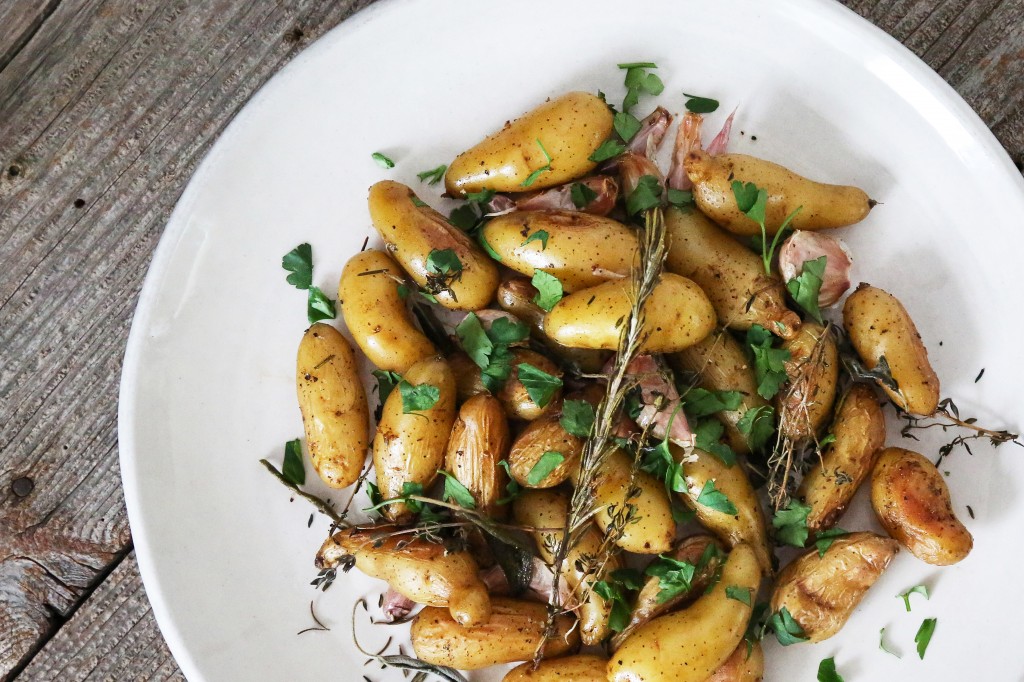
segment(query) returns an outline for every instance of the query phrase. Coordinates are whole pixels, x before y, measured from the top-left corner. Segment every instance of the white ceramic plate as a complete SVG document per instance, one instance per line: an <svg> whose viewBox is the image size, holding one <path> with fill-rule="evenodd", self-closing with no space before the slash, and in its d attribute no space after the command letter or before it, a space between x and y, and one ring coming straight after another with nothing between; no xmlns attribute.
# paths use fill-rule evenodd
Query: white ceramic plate
<svg viewBox="0 0 1024 682"><path fill-rule="evenodd" d="M366 667L351 644L348 617L356 596L379 594L381 584L355 575L341 578L326 595L311 588L312 557L328 526L321 516L307 529L310 507L290 495L256 463L263 456L279 462L283 443L302 434L293 385L295 348L306 323L303 294L285 283L280 257L303 240L314 244L315 283L332 293L344 263L371 231L365 202L368 185L384 177L406 182L437 206L440 189L418 184L416 172L435 167L540 101L570 89L604 90L614 102L624 94L617 61L655 60L667 89L659 101L680 112L683 90L721 98L724 109L708 117L712 129L738 104L732 149L774 159L810 176L858 184L882 203L865 222L844 234L857 258L856 276L896 293L913 312L944 386L965 411L999 427L1024 425L1024 371L1019 355L1024 183L986 127L948 86L900 45L838 4L801 0L707 2L575 0L495 3L388 0L358 14L312 46L261 90L216 144L184 193L157 250L140 299L124 364L120 413L121 468L139 564L159 624L182 670L193 682L229 680L402 679L401 673ZM1024 515L1022 450L980 446L946 460L954 503L977 539L973 554L958 566L937 570L901 552L838 637L816 646L766 647L769 680L811 681L822 658L834 655L846 680L925 680L1017 679L1024 675L1024 660L1015 642L1020 614L1019 537ZM924 617L940 619L925 661L918 660L912 638ZM922 582L933 592L906 614L895 593ZM841 524L848 529L877 528L863 498ZM402 640L405 628L363 628L363 643L377 648L390 633ZM309 601L332 631L295 634L311 624ZM398 166L385 172L370 159L371 152L384 151ZM918 446L933 456L944 436L931 432ZM878 651L882 626L901 660Z"/></svg>

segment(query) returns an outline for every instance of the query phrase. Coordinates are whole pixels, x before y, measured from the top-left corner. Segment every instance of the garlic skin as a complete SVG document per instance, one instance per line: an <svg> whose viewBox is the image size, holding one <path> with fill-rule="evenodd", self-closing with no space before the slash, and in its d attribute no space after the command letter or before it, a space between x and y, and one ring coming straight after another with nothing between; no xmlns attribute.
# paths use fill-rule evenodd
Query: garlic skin
<svg viewBox="0 0 1024 682"><path fill-rule="evenodd" d="M850 273L852 265L852 257L847 247L841 240L819 232L804 230L798 230L785 241L779 251L779 269L784 281L788 282L799 275L805 262L814 260L822 256L827 258L818 299L819 307L826 307L835 304L851 286Z"/></svg>

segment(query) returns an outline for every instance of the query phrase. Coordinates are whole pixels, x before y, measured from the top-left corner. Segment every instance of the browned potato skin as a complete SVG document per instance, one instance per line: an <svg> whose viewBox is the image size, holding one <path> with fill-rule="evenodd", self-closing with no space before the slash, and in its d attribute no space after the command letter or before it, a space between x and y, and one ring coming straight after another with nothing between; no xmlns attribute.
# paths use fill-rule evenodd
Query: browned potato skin
<svg viewBox="0 0 1024 682"><path fill-rule="evenodd" d="M475 395L463 404L456 419L448 442L445 461L447 470L471 492L478 510L491 517L504 518L508 507L497 503L505 495L508 476L499 464L507 455L510 444L510 435L507 417L499 400L487 394Z"/></svg>
<svg viewBox="0 0 1024 682"><path fill-rule="evenodd" d="M716 456L699 449L694 449L691 456L687 458L684 450L670 443L670 451L675 461L682 462L687 488L686 493L677 493L682 501L694 511L698 521L730 548L742 543L748 544L754 552L760 566L765 575L772 575L771 553L768 547L766 527L760 503L748 477L739 462L728 468ZM737 515L731 515L703 506L696 501L708 480L713 480L716 488L730 500L737 509Z"/></svg>
<svg viewBox="0 0 1024 682"><path fill-rule="evenodd" d="M463 351L458 351L451 354L447 359L454 375L456 383L457 399L461 404L476 395L488 392L481 379L481 368Z"/></svg>
<svg viewBox="0 0 1024 682"><path fill-rule="evenodd" d="M791 338L798 330L801 324L800 316L787 308L783 284L777 277L766 275L761 258L731 235L717 226L696 210L685 211L677 208L670 208L665 211L665 224L668 247L665 265L668 270L693 280L706 292L721 324L735 330L746 330L756 323L783 338Z"/></svg>
<svg viewBox="0 0 1024 682"><path fill-rule="evenodd" d="M317 555L316 564L319 569L337 566L344 555L355 556L355 567L367 575L387 581L394 590L415 602L437 607L446 607L455 621L466 627L478 626L488 622L491 612L490 600L486 585L478 578L478 564L467 551L447 552L444 546L405 534L387 536L387 532L397 530L396 525L369 529L349 528L336 533L325 541Z"/></svg>
<svg viewBox="0 0 1024 682"><path fill-rule="evenodd" d="M437 353L433 344L413 323L405 304L398 292L399 281L405 280L404 272L385 252L371 249L357 254L346 263L339 284L339 302L346 325L357 344L373 365L381 369L403 373L414 363Z"/></svg>
<svg viewBox="0 0 1024 682"><path fill-rule="evenodd" d="M746 642L741 642L729 659L708 678L705 682L762 682L764 674L764 659L763 650L759 642L755 642L749 652Z"/></svg>
<svg viewBox="0 0 1024 682"><path fill-rule="evenodd" d="M856 492L870 472L885 441L885 422L883 413L872 389L868 385L858 383L852 386L839 404L831 431L836 440L824 449L820 463L809 468L796 493L810 508L807 518L807 527L812 534L828 529L836 524Z"/></svg>
<svg viewBox="0 0 1024 682"><path fill-rule="evenodd" d="M613 116L607 105L591 93L571 92L543 103L460 155L450 165L444 178L448 195L460 197L467 193L490 189L500 192L526 192L556 186L589 173L598 165L588 158L612 132ZM533 172L549 165L549 170L540 173L528 187L523 186ZM545 156L544 150L551 156L550 162ZM544 145L543 151L537 141Z"/></svg>
<svg viewBox="0 0 1024 682"><path fill-rule="evenodd" d="M919 559L929 564L942 566L954 564L966 558L973 546L973 538L954 513L947 485L942 475L928 459L918 453L891 446L882 451L872 473L871 496L872 505L881 524L890 535Z"/></svg>
<svg viewBox="0 0 1024 682"><path fill-rule="evenodd" d="M492 218L482 229L483 237L495 252L501 255L501 264L531 278L538 268L559 279L565 291L570 293L613 279L629 276L638 248L636 231L612 219L580 212L551 210L547 211L518 211ZM532 235L542 230L548 234L546 247L539 241L524 242Z"/></svg>
<svg viewBox="0 0 1024 682"><path fill-rule="evenodd" d="M669 360L675 370L696 373L699 387L714 391L739 391L743 396L738 410L719 412L714 415L723 423L728 444L738 454L750 454L750 448L747 439L736 426L746 410L767 406L768 402L758 394L756 378L742 345L725 330L715 330L708 337L689 348L669 356Z"/></svg>
<svg viewBox="0 0 1024 682"><path fill-rule="evenodd" d="M693 197L701 211L730 232L752 236L760 233L759 225L739 210L731 186L732 181L751 182L768 193L765 221L766 232L774 236L790 213L802 206L790 224L796 230L812 230L836 228L854 224L864 219L875 204L862 189L850 186L825 184L807 179L777 164L743 154L724 154L712 156L702 151L693 151L686 155L684 167L693 184Z"/></svg>
<svg viewBox="0 0 1024 682"><path fill-rule="evenodd" d="M881 357L885 357L899 390L895 392L885 386L881 386L897 406L909 413L926 416L936 412L940 394L940 382L929 361L927 352L915 325L905 308L895 297L881 289L862 283L845 301L843 312L844 326L855 349L867 368L875 369Z"/></svg>
<svg viewBox="0 0 1024 682"><path fill-rule="evenodd" d="M645 623L654 618L684 606L700 596L710 584L724 556L723 548L713 536L704 534L699 534L684 538L670 556L675 559L688 562L697 566L708 545L715 545L720 552L712 557L703 568L695 573L688 591L679 594L663 602L659 602L658 596L661 591L660 578L655 576L648 577L635 600L629 623L622 631L613 636L611 643L613 651L618 648L632 632Z"/></svg>
<svg viewBox="0 0 1024 682"><path fill-rule="evenodd" d="M374 226L384 241L388 251L421 288L428 283L427 259L431 251L451 249L456 253L463 267L461 274L448 284L448 288L435 294L438 303L449 309L464 310L479 310L487 307L493 299L499 280L497 266L465 233L448 223L444 216L426 205L418 206L414 203L415 194L408 186L392 181L382 181L371 186L369 194L369 212Z"/></svg>
<svg viewBox="0 0 1024 682"><path fill-rule="evenodd" d="M545 627L547 608L544 604L494 596L491 600L491 618L486 624L469 628L463 627L451 617L447 610L429 606L423 609L413 622L411 630L412 645L417 657L428 663L447 666L463 670L476 670L493 665L528 660L532 658L541 641ZM544 647L543 657L556 657L575 649L579 643L579 634L573 618L563 615L555 618L555 631Z"/></svg>
<svg viewBox="0 0 1024 682"><path fill-rule="evenodd" d="M669 551L675 534L675 523L671 513L671 504L663 483L647 472L638 469L631 485L640 491L627 502L635 507L634 514L622 531L615 544L627 551L642 554L660 554ZM630 487L630 475L631 461L625 453L617 449L609 454L601 465L594 479L594 496L598 509L594 518L601 530L607 533L613 522L613 514L621 511Z"/></svg>
<svg viewBox="0 0 1024 682"><path fill-rule="evenodd" d="M523 348L513 348L512 374L496 396L501 402L510 418L531 421L546 413L552 405L557 404L561 396L561 389L556 390L548 404L541 406L531 399L526 389L518 377L518 365L522 363L528 364L551 375L561 377L564 373L553 361L534 351ZM475 395L488 392L481 379L481 370L465 353L457 352L451 356L450 361L457 384L458 400L464 401Z"/></svg>
<svg viewBox="0 0 1024 682"><path fill-rule="evenodd" d="M568 433L560 424L561 410L552 411L529 423L513 443L508 455L509 469L512 478L522 486L532 488L551 488L567 480L579 466L579 461L584 445L584 440ZM528 476L544 453L550 451L562 453L564 460L542 480L535 484L528 483Z"/></svg>
<svg viewBox="0 0 1024 682"><path fill-rule="evenodd" d="M839 367L838 350L834 338L827 328L812 322L806 322L795 337L785 342L782 347L791 353L790 360L784 364L789 381L776 396L775 401L781 429L784 435L797 443L819 435L831 416L837 390Z"/></svg>
<svg viewBox="0 0 1024 682"><path fill-rule="evenodd" d="M785 607L800 625L811 642L820 642L836 634L846 622L853 611L899 550L898 542L869 532L857 532L837 538L822 557L813 548L787 566L779 574L771 600L771 609L774 614Z"/></svg>
<svg viewBox="0 0 1024 682"><path fill-rule="evenodd" d="M428 384L437 387L441 394L433 408L404 415L400 391L394 389L385 402L377 433L373 442L373 455L377 484L384 499L401 496L403 484L409 482L422 484L425 488L431 484L444 463L445 450L455 417L456 388L453 373L443 357L435 356L416 363L404 374L404 379L414 386ZM399 502L385 506L381 511L388 520L399 522L411 520L412 514L404 503Z"/></svg>
<svg viewBox="0 0 1024 682"><path fill-rule="evenodd" d="M298 350L296 380L298 400L310 457L314 468L325 483L334 488L343 488L352 484L358 479L365 461L369 442L368 405L363 385L358 373L354 352L346 338L332 326L320 323L312 325L304 334Z"/></svg>
<svg viewBox="0 0 1024 682"><path fill-rule="evenodd" d="M578 609L580 636L583 643L589 645L598 644L610 634L609 620L612 605L591 589L592 585L603 577L586 571L581 564L586 558L599 556L603 537L592 525L581 535L578 541L568 552L561 568L561 576L572 592L574 599L581 601ZM553 565L558 548L562 540L569 500L566 495L559 492L546 490L530 490L519 496L513 503L513 516L519 525L535 528L560 529L556 531L532 531L540 556L548 565ZM609 573L619 568L621 564L618 555L609 557L605 565L605 572Z"/></svg>
<svg viewBox="0 0 1024 682"><path fill-rule="evenodd" d="M606 682L606 673L607 659L596 655L588 654L576 655L542 661L534 671L532 662L523 663L510 671L503 677L503 682Z"/></svg>
<svg viewBox="0 0 1024 682"><path fill-rule="evenodd" d="M546 333L557 342L570 347L616 350L622 328L631 309L630 296L631 284L629 279L598 285L566 296L545 316L544 327ZM666 271L643 307L646 318L645 336L639 352L654 353L676 352L688 347L708 336L715 327L715 313L705 293L693 281Z"/></svg>
<svg viewBox="0 0 1024 682"><path fill-rule="evenodd" d="M538 293L529 280L521 277L515 277L504 281L498 287L497 300L500 307L526 322L531 326L534 338L544 343L547 348L563 362L574 366L584 373L596 373L601 371L610 356L610 351L589 349L571 348L558 343L544 333L543 324L546 311L532 301Z"/></svg>

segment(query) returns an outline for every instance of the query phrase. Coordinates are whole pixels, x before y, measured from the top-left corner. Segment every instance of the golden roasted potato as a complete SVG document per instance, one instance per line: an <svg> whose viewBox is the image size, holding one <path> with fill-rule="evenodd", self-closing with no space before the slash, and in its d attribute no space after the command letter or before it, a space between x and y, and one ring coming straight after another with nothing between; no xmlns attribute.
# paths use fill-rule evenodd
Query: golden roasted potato
<svg viewBox="0 0 1024 682"><path fill-rule="evenodd" d="M684 503L694 511L699 522L731 548L742 542L747 544L755 554L759 564L766 575L770 575L773 571L764 517L756 494L746 474L738 463L728 467L712 454L695 448L690 456L686 456L685 451L672 443L669 447L675 461L682 462L687 491L678 493ZM702 492L711 493L711 484L716 491L722 493L735 508L736 512L731 514L698 501Z"/></svg>
<svg viewBox="0 0 1024 682"><path fill-rule="evenodd" d="M559 279L565 292L573 292L608 281L629 276L638 248L637 232L613 219L572 211L518 211L491 218L482 229L483 237L494 251L501 255L501 264L531 278L538 268ZM538 239L527 241L541 231L547 234L546 243Z"/></svg>
<svg viewBox="0 0 1024 682"><path fill-rule="evenodd" d="M746 642L741 642L731 656L704 682L762 682L764 675L764 661L763 650L759 642L754 642L749 651Z"/></svg>
<svg viewBox="0 0 1024 682"><path fill-rule="evenodd" d="M425 662L465 670L475 670L494 665L532 659L543 635L548 610L544 604L494 596L491 600L491 619L485 624L474 627L463 627L451 617L447 610L434 607L425 607L415 619L411 628L411 639L416 656ZM573 617L562 615L555 618L555 631L544 647L543 657L555 657L575 649L579 643L579 634Z"/></svg>
<svg viewBox="0 0 1024 682"><path fill-rule="evenodd" d="M838 350L834 339L828 328L808 321L793 338L785 342L782 347L790 352L791 358L784 364L789 381L775 397L780 429L785 436L797 442L816 437L830 418L837 390L839 367Z"/></svg>
<svg viewBox="0 0 1024 682"><path fill-rule="evenodd" d="M697 386L712 391L739 391L743 396L738 410L717 412L714 416L722 422L725 428L725 436L731 448L739 454L749 454L750 450L747 438L736 426L747 410L768 406L768 402L758 394L755 373L742 345L725 330L715 330L708 337L688 348L669 356L669 361L675 370L696 374Z"/></svg>
<svg viewBox="0 0 1024 682"><path fill-rule="evenodd" d="M340 280L338 296L345 323L357 344L373 365L381 369L403 373L414 363L437 353L433 344L413 323L405 302L399 294L398 287L404 279L404 273L386 252L371 249L356 254L346 263Z"/></svg>
<svg viewBox="0 0 1024 682"><path fill-rule="evenodd" d="M717 541L710 535L700 534L684 538L670 556L674 559L687 562L695 566L696 570L690 583L690 589L664 600L659 598L662 591L660 577L654 576L648 577L637 596L632 609L629 624L620 632L615 634L611 640L612 650L616 649L639 627L654 618L674 610L691 602L701 595L710 584L725 554ZM716 548L709 552L708 560L702 565L701 560L710 545Z"/></svg>
<svg viewBox="0 0 1024 682"><path fill-rule="evenodd" d="M880 406L871 388L864 384L854 384L840 402L831 431L835 438L833 443L824 447L820 464L814 464L805 475L796 493L810 508L806 521L808 530L813 534L830 528L835 525L862 482L866 479L885 440L885 420Z"/></svg>
<svg viewBox="0 0 1024 682"><path fill-rule="evenodd" d="M732 549L722 568L720 579L711 590L686 609L655 618L639 628L625 640L609 661L608 682L703 682L728 660L743 638L752 610L745 602L726 596L726 588L749 589L752 596L757 594L761 579L761 570L752 548L742 542Z"/></svg>
<svg viewBox="0 0 1024 682"><path fill-rule="evenodd" d="M357 480L365 463L369 440L368 405L363 385L359 376L354 353L348 341L333 326L319 323L311 326L304 334L298 348L296 377L297 393L309 454L314 468L325 483L334 488L345 488Z"/></svg>
<svg viewBox="0 0 1024 682"><path fill-rule="evenodd" d="M624 518L624 505L632 506L633 510L629 520L623 524L621 534L615 544L627 551L642 554L659 554L669 551L675 534L675 523L671 511L671 503L663 483L647 472L638 469L631 485L636 494L629 497L631 460L623 451L616 449L607 456L594 478L594 495L597 511L594 518L603 532L608 533L616 518Z"/></svg>
<svg viewBox="0 0 1024 682"><path fill-rule="evenodd" d="M497 503L505 495L508 477L505 471L499 464L506 456L510 445L510 433L506 415L499 400L487 394L472 396L461 406L447 445L445 461L446 469L470 491L479 510L488 516L504 518L508 507Z"/></svg>
<svg viewBox="0 0 1024 682"><path fill-rule="evenodd" d="M443 358L436 356L420 361L408 369L403 378L411 387L429 386L438 390L438 398L431 407L405 413L401 386L393 390L384 404L381 418L373 444L373 457L377 483L384 500L400 496L404 483L420 483L426 488L435 480L438 471L444 464L445 450L455 417L456 388L453 373ZM389 520L401 522L409 520L412 515L405 503L397 502L383 507L382 512Z"/></svg>
<svg viewBox="0 0 1024 682"><path fill-rule="evenodd" d="M602 100L590 93L570 92L533 109L457 157L448 168L445 178L446 192L454 197L489 189L499 192L521 192L559 185L589 173L598 165L588 158L612 132L613 114Z"/></svg>
<svg viewBox="0 0 1024 682"><path fill-rule="evenodd" d="M549 350L563 362L575 367L582 373L596 373L601 371L610 356L610 351L591 349L571 348L558 343L544 333L543 324L546 311L533 301L538 292L527 278L516 277L504 281L498 286L497 297L498 303L501 307L529 324L532 328L534 337L541 341Z"/></svg>
<svg viewBox="0 0 1024 682"><path fill-rule="evenodd" d="M630 311L631 281L623 280L598 285L566 296L546 315L544 323L545 333L564 346L616 350L621 331ZM707 297L698 285L684 277L666 272L662 276L644 307L646 319L645 336L640 352L653 353L664 353L682 350L705 338L715 327L715 313Z"/></svg>
<svg viewBox="0 0 1024 682"><path fill-rule="evenodd" d="M732 329L746 330L756 323L783 338L791 338L798 330L801 324L800 316L787 308L783 284L776 276L766 274L761 258L731 235L715 225L698 211L670 208L665 211L666 240L668 245L665 265L668 270L693 280L705 291L721 324Z"/></svg>
<svg viewBox="0 0 1024 682"><path fill-rule="evenodd" d="M476 310L486 308L493 299L499 278L496 265L465 233L450 224L442 215L419 200L409 187L393 181L381 181L371 186L369 194L369 211L373 225L384 241L388 250L417 284L432 293L440 304L447 308L459 310ZM458 258L458 268L445 263L440 267L430 261L432 252L439 254L450 250Z"/></svg>
<svg viewBox="0 0 1024 682"><path fill-rule="evenodd" d="M563 371L550 359L532 350L517 347L512 349L513 358L511 374L496 396L501 402L510 418L532 421L548 411L551 405L557 404L561 396L561 388L556 389L548 402L541 405L530 397L529 392L519 378L519 364L527 364L552 376L562 378ZM457 384L458 400L464 401L475 395L488 392L481 379L481 369L465 353L457 352L449 358Z"/></svg>
<svg viewBox="0 0 1024 682"><path fill-rule="evenodd" d="M957 563L967 557L973 546L973 538L954 513L948 488L943 477L934 464L918 453L894 447L883 450L872 472L871 495L872 506L881 524L890 535L919 559L933 565L948 565Z"/></svg>
<svg viewBox="0 0 1024 682"><path fill-rule="evenodd" d="M811 642L820 642L836 634L846 622L867 591L878 578L898 551L899 545L894 540L868 532L856 532L835 539L822 557L816 549L810 550L784 568L778 576L771 600L771 609L774 614L786 608Z"/></svg>
<svg viewBox="0 0 1024 682"><path fill-rule="evenodd" d="M419 538L409 534L394 534L400 527L387 525L374 528L348 528L334 534L324 542L316 557L316 566L320 569L337 566L348 556L354 557L356 567L367 575L387 581L391 588L412 601L437 607L446 607L455 621L466 627L478 626L488 622L491 612L490 600L486 586L478 576L479 567L468 551L449 552L444 545Z"/></svg>
<svg viewBox="0 0 1024 682"><path fill-rule="evenodd" d="M447 359L456 381L457 400L461 404L476 395L488 392L481 379L481 368L463 351L458 351L451 354Z"/></svg>
<svg viewBox="0 0 1024 682"><path fill-rule="evenodd" d="M607 659L593 654L581 654L542 661L534 670L532 662L523 663L507 673L501 682L606 682L606 673Z"/></svg>
<svg viewBox="0 0 1024 682"><path fill-rule="evenodd" d="M580 602L578 609L580 636L584 644L595 645L610 634L609 621L612 605L593 590L593 584L603 579L604 575L620 567L619 556L612 555L603 567L590 566L588 562L589 558L601 556L602 535L591 526L568 552L561 568L561 575L576 600ZM533 531L533 535L541 558L549 564L553 564L563 536L562 530L565 526L568 498L559 492L544 490L528 490L513 501L513 514L517 524L535 528L560 529L556 531Z"/></svg>
<svg viewBox="0 0 1024 682"><path fill-rule="evenodd" d="M765 225L768 235L774 235L793 211L800 207L790 224L795 230L811 230L836 228L854 224L864 219L875 204L864 191L852 186L824 184L807 179L775 163L742 154L722 154L713 156L699 150L689 152L684 161L685 170L693 184L693 198L702 212L729 231L742 235L760 235L760 226L739 210L732 188L732 181L752 183L767 192Z"/></svg>
<svg viewBox="0 0 1024 682"><path fill-rule="evenodd" d="M560 423L561 410L550 410L548 413L529 423L514 441L508 454L509 470L511 477L524 487L533 488L551 488L567 480L578 467L584 444L584 440L568 433ZM542 478L531 480L530 474L546 452L556 452L562 455L563 459L558 465Z"/></svg>
<svg viewBox="0 0 1024 682"><path fill-rule="evenodd" d="M845 301L843 312L844 326L855 349L867 368L875 369L884 357L899 390L879 384L897 406L909 413L926 416L933 414L936 410L940 393L940 382L929 361L926 349L915 325L905 308L895 297L881 289L862 283Z"/></svg>

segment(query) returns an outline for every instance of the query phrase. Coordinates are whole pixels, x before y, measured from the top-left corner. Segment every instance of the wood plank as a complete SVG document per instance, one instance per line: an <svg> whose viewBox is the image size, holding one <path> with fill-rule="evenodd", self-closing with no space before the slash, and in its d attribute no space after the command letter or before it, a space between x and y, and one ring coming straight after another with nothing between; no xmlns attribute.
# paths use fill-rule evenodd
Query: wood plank
<svg viewBox="0 0 1024 682"><path fill-rule="evenodd" d="M0 52L0 71L2 71L6 66L31 38L46 19L51 15L61 0L47 0L43 2L36 0L14 0L10 2L0 3Z"/></svg>
<svg viewBox="0 0 1024 682"><path fill-rule="evenodd" d="M171 208L205 150L251 93L300 49L367 1L295 0L278 3L105 0L15 1L0 4L0 27L10 15L25 28L0 36L0 57L10 51L6 69L0 59L0 251L0 408L0 431L0 680L22 666L115 564L117 568L22 674L27 679L181 679L161 645L131 559L120 561L130 542L116 463L116 396L123 348L142 277ZM956 86L1020 161L1024 156L1024 4L1018 0L847 0L847 4L901 39Z"/></svg>
<svg viewBox="0 0 1024 682"><path fill-rule="evenodd" d="M23 664L127 547L130 540L117 468L116 405L121 358L141 280L172 206L208 146L252 93L305 45L364 4L366 0L301 0L279 3L100 0L64 0L0 75L0 239L0 415L0 620L0 680ZM30 493L19 497L12 482L26 476L35 483Z"/></svg>
<svg viewBox="0 0 1024 682"><path fill-rule="evenodd" d="M134 553L130 553L112 572L68 622L46 645L18 677L18 682L47 682L58 679L67 682L91 680L135 680L184 682L185 678L178 669L158 630L138 574Z"/></svg>

